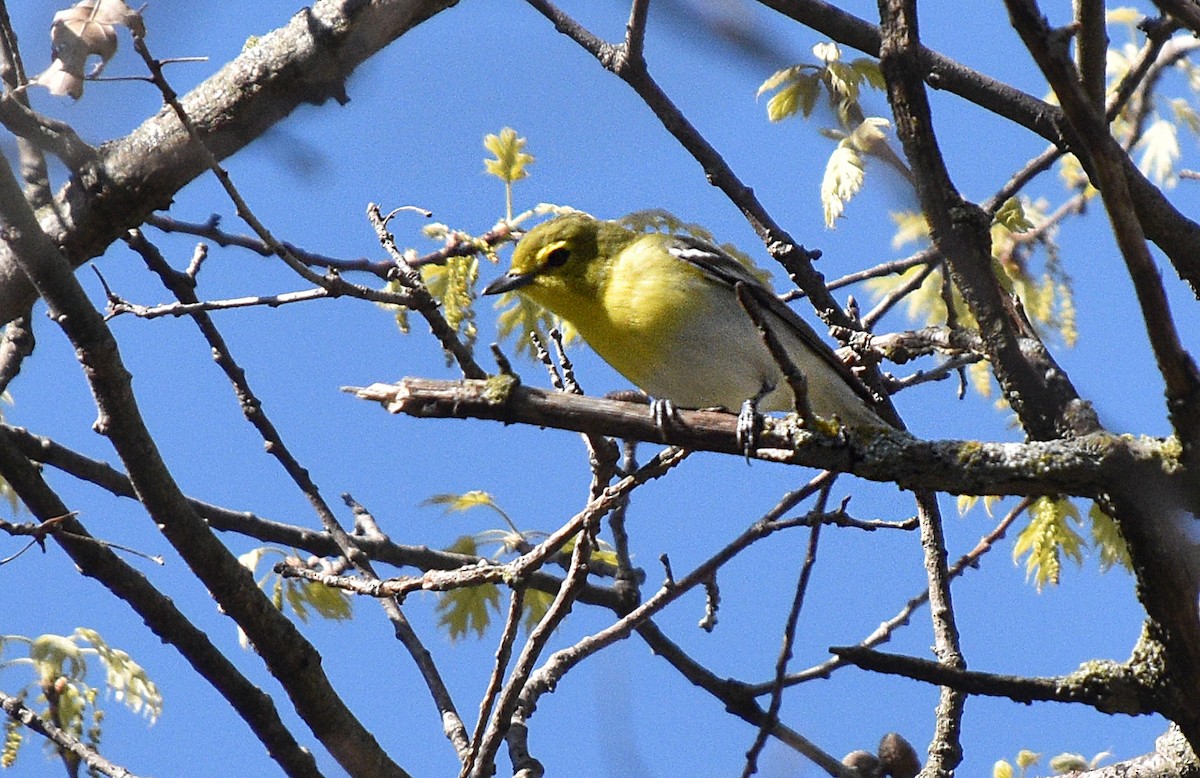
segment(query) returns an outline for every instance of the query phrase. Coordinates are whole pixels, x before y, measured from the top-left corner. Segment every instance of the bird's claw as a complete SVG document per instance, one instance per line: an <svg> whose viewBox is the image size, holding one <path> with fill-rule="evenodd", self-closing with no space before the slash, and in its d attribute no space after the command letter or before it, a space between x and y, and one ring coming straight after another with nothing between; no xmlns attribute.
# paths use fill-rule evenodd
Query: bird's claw
<svg viewBox="0 0 1200 778"><path fill-rule="evenodd" d="M761 425L761 417L757 411L757 405L755 399L748 399L743 402L738 416L736 428L736 440L748 463L757 447L759 429Z"/></svg>
<svg viewBox="0 0 1200 778"><path fill-rule="evenodd" d="M653 422L655 426L665 438L670 428L670 427L678 418L678 411L674 405L670 400L662 399L650 399L650 411Z"/></svg>

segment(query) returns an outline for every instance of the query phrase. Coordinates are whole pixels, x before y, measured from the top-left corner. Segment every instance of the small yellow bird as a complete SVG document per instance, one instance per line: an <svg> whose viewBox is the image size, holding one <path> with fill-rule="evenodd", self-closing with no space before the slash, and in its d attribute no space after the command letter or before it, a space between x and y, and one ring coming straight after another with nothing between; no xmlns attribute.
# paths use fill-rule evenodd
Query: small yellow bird
<svg viewBox="0 0 1200 778"><path fill-rule="evenodd" d="M808 404L816 415L854 425L889 426L874 412L875 398L801 318L733 257L716 247L688 236L639 232L577 212L552 219L531 229L516 246L510 271L482 289L485 295L515 291L568 321L600 356L647 395L682 408L742 408L742 432L749 414L752 430L754 410L793 411L792 392L757 328L737 296L736 285L751 293L764 320L806 380Z"/></svg>

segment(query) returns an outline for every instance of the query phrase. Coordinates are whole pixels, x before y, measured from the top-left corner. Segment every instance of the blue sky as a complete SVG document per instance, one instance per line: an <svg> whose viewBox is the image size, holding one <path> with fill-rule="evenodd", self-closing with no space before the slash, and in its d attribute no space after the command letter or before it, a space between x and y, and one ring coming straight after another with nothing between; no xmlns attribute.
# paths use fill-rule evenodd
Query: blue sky
<svg viewBox="0 0 1200 778"><path fill-rule="evenodd" d="M349 105L306 106L226 165L258 215L280 238L335 257L383 256L363 214L367 203L423 206L452 226L483 233L503 212L503 187L482 172L483 135L512 125L538 160L516 191L518 209L548 200L612 217L643 208L664 207L764 260L765 253L746 223L631 92L521 1L476 2L440 14L367 63L348 83ZM373 304L340 300L214 314L272 419L332 504L346 491L368 507L395 541L439 546L494 525L485 513L448 517L420 503L434 493L488 490L522 528L552 530L584 504L589 476L583 447L576 435L487 423L394 418L338 389L410 375L454 377L420 321L407 337ZM762 67L737 58L654 7L646 59L668 93L793 236L825 253L819 267L829 278L905 254L892 248L889 211L912 206L911 198L877 166L836 231L824 228L817 191L831 143L816 132L820 122L769 125L754 91L772 69L807 60L819 36L754 7L751 16L790 59ZM531 723L531 747L551 775L736 775L755 733L655 657L635 637L580 665L541 703ZM139 774L182 775L237 764L247 776L277 772L240 720L120 603L86 579L53 546L0 568L0 633L34 635L91 625L146 666L167 697L163 716L152 728L111 702L104 744L109 757ZM111 322L148 424L186 493L196 498L304 526L319 526L303 498L262 449L191 321L122 319ZM1129 576L1099 573L1094 558L1039 595L1011 560L1012 534L953 588L967 661L974 670L1049 675L1069 672L1086 658L1126 659L1142 624ZM1161 387L1106 223L1097 208L1063 229L1063 261L1075 284L1081 339L1075 349L1056 349L1059 360L1113 430L1166 434ZM657 582L659 554L668 553L678 575L720 548L812 472L697 453L669 477L637 491L629 516L635 560ZM416 776L455 774L455 761L421 681L373 602L359 601L353 623L307 625L335 684L399 762ZM857 643L925 586L915 534L825 530L799 630L796 669L824 660L826 646ZM716 672L755 682L769 678L807 537L795 530L754 547L724 570L720 624L712 635L697 629L703 599L693 593L662 615L659 625ZM1020 749L1130 757L1145 752L1166 727L1162 720L1114 718L1083 709L972 698L966 706L964 775L979 775ZM936 689L843 670L786 694L782 719L835 756L875 745L884 732L899 731L923 754L931 734ZM131 559L276 699L303 743L314 745L277 687L138 507L48 470L47 477L94 535L167 557L163 568ZM6 419L105 461L116 461L105 440L89 430L96 412L71 347L38 308L37 351L14 384ZM283 2L197 4L160 0L145 10L150 46L158 56L208 55L210 63L174 65L168 74L181 93L237 54L247 37L282 25L297 6ZM935 121L954 180L968 197L984 199L1046 143L946 94L933 93ZM922 3L925 42L948 55L1041 96L1046 89L995 4L974 7L968 19L955 3ZM90 142L122 136L158 108L159 96L143 83L90 84L77 104L32 91L35 108L69 122ZM903 393L896 402L915 434L931 438L1020 439L985 399L952 400L956 386L948 381ZM499 632L453 644L436 629L433 597L416 596L405 606L471 724ZM198 293L208 299L302 289L303 283L276 263L236 250L212 250ZM153 304L169 296L122 245L95 262L115 291L131 301ZM53 3L19 0L8 4L31 73L44 68ZM902 519L914 509L897 489L844 478L834 495L854 493L850 511L859 518ZM229 230L244 232L210 176L181 191L169 213L196 222L218 212ZM994 524L979 508L961 519L950 498L943 501L952 558L970 550ZM564 6L609 39L624 31L625 4L579 1ZM575 350L580 380L594 394L624 387L621 378L583 349ZM560 648L607 624L611 614L579 606L551 643ZM922 609L885 649L929 657L928 613ZM762 776L818 774L804 759L771 744L760 763ZM1166 276L1185 340L1198 331L1194 302L1168 269ZM401 215L392 223L399 243L430 250L417 215ZM193 240L146 231L178 267L187 263ZM23 778L57 773L34 746L8 774ZM109 76L139 73L125 34ZM493 314L480 305L480 343L495 339ZM1061 201L1057 180L1048 177L1029 192ZM99 307L104 294L93 272L79 275ZM1175 195L1185 213L1197 205L1186 181ZM545 385L539 366L518 364L526 382ZM0 687L10 692L27 680L6 669ZM224 539L237 554L255 545L232 535ZM875 5L858 2L848 9L870 19ZM895 314L880 329L909 326ZM1182 136L1186 162L1196 141ZM322 753L329 776L340 772Z"/></svg>

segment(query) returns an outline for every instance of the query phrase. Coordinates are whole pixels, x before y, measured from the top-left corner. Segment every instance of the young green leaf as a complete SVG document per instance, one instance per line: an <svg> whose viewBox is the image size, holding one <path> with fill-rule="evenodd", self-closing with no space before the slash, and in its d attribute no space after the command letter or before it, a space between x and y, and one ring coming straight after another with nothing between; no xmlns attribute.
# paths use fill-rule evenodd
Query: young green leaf
<svg viewBox="0 0 1200 778"><path fill-rule="evenodd" d="M828 159L820 190L820 196L826 225L831 228L844 213L847 202L860 191L864 180L863 160L857 149L848 140L842 140Z"/></svg>
<svg viewBox="0 0 1200 778"><path fill-rule="evenodd" d="M528 176L527 167L535 161L535 157L525 152L527 140L518 136L515 130L505 126L498 135L488 134L484 140L484 147L495 155L495 159L484 159L485 172L499 178L504 182L506 202L506 218L511 221L513 214L513 206L512 189L515 182Z"/></svg>
<svg viewBox="0 0 1200 778"><path fill-rule="evenodd" d="M484 159L485 172L497 177L506 184L511 184L528 176L527 166L535 162L535 157L525 152L527 139L518 136L514 129L505 126L499 134L486 134L483 144L488 151L495 155L495 159Z"/></svg>
<svg viewBox="0 0 1200 778"><path fill-rule="evenodd" d="M445 627L451 640L456 641L466 637L469 632L475 632L477 637L482 637L491 622L493 612L500 612L500 591L495 584L483 584L474 586L459 588L440 593L436 609L439 614L438 627Z"/></svg>
<svg viewBox="0 0 1200 778"><path fill-rule="evenodd" d="M1155 181L1167 187L1173 187L1177 181L1175 166L1181 154L1178 139L1178 130L1176 124L1160 118L1152 122L1145 130L1137 145L1142 152L1138 162L1139 169L1146 175Z"/></svg>
<svg viewBox="0 0 1200 778"><path fill-rule="evenodd" d="M1081 754L1063 753L1051 758L1049 764L1050 768L1057 774L1064 774L1089 770L1089 763Z"/></svg>
<svg viewBox="0 0 1200 778"><path fill-rule="evenodd" d="M1028 578L1032 578L1039 592L1046 584L1058 584L1061 574L1061 559L1064 554L1078 564L1082 564L1082 549L1085 542L1074 526L1081 522L1078 509L1064 497L1041 497L1030 506L1030 523L1019 535L1013 550L1013 562L1019 562L1022 556L1026 557L1025 564Z"/></svg>
<svg viewBox="0 0 1200 778"><path fill-rule="evenodd" d="M527 588L524 595L523 604L524 610L522 622L527 631L531 631L541 620L545 615L554 599L550 593L535 589Z"/></svg>
<svg viewBox="0 0 1200 778"><path fill-rule="evenodd" d="M1106 571L1117 564L1132 572L1133 567L1126 544L1120 533L1116 523L1097 503L1093 502L1089 510L1089 519L1091 520L1093 544L1099 551L1100 557L1099 562L1101 571Z"/></svg>

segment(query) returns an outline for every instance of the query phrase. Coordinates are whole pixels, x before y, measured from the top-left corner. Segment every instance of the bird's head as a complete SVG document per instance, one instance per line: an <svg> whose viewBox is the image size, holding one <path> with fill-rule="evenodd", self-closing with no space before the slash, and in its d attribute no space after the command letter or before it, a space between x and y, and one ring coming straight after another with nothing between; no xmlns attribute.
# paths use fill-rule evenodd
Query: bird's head
<svg viewBox="0 0 1200 778"><path fill-rule="evenodd" d="M542 305L553 310L559 309L565 301L574 298L595 298L605 272L601 259L613 255L605 250L605 242L619 238L628 231L610 222L604 222L581 213L573 213L552 219L531 229L517 244L509 272L487 285L481 292L485 295L518 291Z"/></svg>

